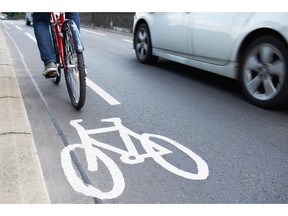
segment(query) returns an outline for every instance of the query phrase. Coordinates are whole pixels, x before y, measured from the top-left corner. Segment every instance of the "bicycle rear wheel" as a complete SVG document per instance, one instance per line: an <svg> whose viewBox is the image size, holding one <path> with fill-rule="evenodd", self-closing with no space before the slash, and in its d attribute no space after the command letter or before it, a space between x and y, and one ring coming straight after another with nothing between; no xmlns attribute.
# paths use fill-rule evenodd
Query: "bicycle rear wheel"
<svg viewBox="0 0 288 216"><path fill-rule="evenodd" d="M71 31L70 26L66 25L68 26L64 29L63 35L64 55L66 68L64 69L66 83L70 99L73 106L78 110L79 110L84 106L86 97L86 75L84 61L84 57L82 52L78 52L75 48L76 44L75 45L75 40Z"/></svg>

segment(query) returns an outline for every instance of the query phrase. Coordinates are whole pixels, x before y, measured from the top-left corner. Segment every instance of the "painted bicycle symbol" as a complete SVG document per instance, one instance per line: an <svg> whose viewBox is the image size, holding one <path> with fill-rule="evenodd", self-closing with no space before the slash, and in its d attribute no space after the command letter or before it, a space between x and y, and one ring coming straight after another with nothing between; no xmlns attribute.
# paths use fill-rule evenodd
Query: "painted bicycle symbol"
<svg viewBox="0 0 288 216"><path fill-rule="evenodd" d="M170 172L187 179L196 180L205 180L209 174L208 164L199 156L183 145L169 138L159 135L146 133L138 134L135 132L122 125L120 118L110 118L108 119L102 119L101 122L112 122L114 125L107 127L85 130L85 128L79 124L83 120L73 120L69 122L77 131L80 137L82 144L71 144L65 147L61 153L61 163L67 179L75 191L82 193L87 196L96 197L100 199L112 199L121 195L125 188L125 181L121 171L115 162L102 151L102 148L119 154L122 162L128 164L136 164L144 162L148 158L152 158L157 163ZM89 171L96 172L98 169L99 159L104 164L110 173L113 181L113 188L109 191L103 191L90 184L85 184L77 174L77 170L74 168L70 152L77 150L84 150ZM199 172L194 173L190 171L186 171L178 168L167 161L166 156L174 153L167 148L160 145L159 142L165 142L174 149L177 148L196 164L197 170ZM101 134L104 133L113 132L118 131L122 140L126 147L125 150L115 147L90 137L89 135ZM135 143L133 143L132 138L139 140L143 148L147 152L140 154L137 150ZM158 144L154 141L158 139Z"/></svg>

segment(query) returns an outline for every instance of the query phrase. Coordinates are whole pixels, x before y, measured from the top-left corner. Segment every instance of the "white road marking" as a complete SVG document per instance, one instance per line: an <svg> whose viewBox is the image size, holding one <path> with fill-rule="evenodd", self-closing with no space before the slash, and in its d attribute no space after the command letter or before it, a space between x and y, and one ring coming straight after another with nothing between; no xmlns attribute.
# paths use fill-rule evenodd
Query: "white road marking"
<svg viewBox="0 0 288 216"><path fill-rule="evenodd" d="M108 103L111 105L120 105L121 103L113 97L100 87L88 78L86 78L86 82L87 86L88 86L96 93L100 96ZM25 34L32 40L36 43L37 43L36 38L30 34L26 32Z"/></svg>
<svg viewBox="0 0 288 216"><path fill-rule="evenodd" d="M82 179L78 176L72 161L70 151L74 151L75 148L81 149L84 146L81 144L70 144L63 149L61 153L61 164L64 171L64 175L65 175L68 181L74 190L87 196L96 197L100 199L112 199L117 197L121 195L125 188L125 181L122 173L116 163L105 154L97 148L93 148L93 152L90 153L93 154L94 160L99 160L104 163L108 170L111 174L112 180L114 184L112 190L107 192L102 191L92 185L88 184L84 184Z"/></svg>
<svg viewBox="0 0 288 216"><path fill-rule="evenodd" d="M120 105L121 103L114 98L105 91L100 87L93 82L88 78L86 78L86 83L91 89L105 100L105 101L111 105Z"/></svg>
<svg viewBox="0 0 288 216"><path fill-rule="evenodd" d="M81 140L82 144L69 144L61 151L61 164L67 179L75 191L82 193L87 196L92 196L101 199L112 199L121 195L125 188L125 180L120 169L116 163L100 149L109 150L120 155L120 160L126 164L135 164L144 163L146 158L151 158L165 169L170 172L188 179L195 180L205 180L209 175L209 171L208 164L198 155L183 145L171 139L161 135L144 133L143 134L139 134L129 129L122 124L120 118L116 117L117 118L101 119L102 122L111 122L115 125L108 127L91 129L87 130L79 124L83 119L70 120L70 125L76 129ZM84 183L81 178L77 175L77 171L73 165L71 152L75 152L75 149L82 150L84 151L89 171L98 171L98 161L107 168L114 184L112 189L107 192L102 191L93 185ZM177 167L165 160L164 155L173 153L174 152L150 140L154 138L165 141L181 151L191 158L196 164L198 171L197 173L183 170ZM114 131L119 133L126 147L124 150L108 143L101 142L90 136ZM139 153L134 142L131 138L139 140L146 153Z"/></svg>
<svg viewBox="0 0 288 216"><path fill-rule="evenodd" d="M123 41L131 43L134 42L132 40L124 39L123 40Z"/></svg>
<svg viewBox="0 0 288 216"><path fill-rule="evenodd" d="M101 36L106 36L106 34L100 33L93 31L82 29L80 30L82 31L94 34Z"/></svg>
<svg viewBox="0 0 288 216"><path fill-rule="evenodd" d="M23 29L20 27L16 25L15 26L16 28L22 31Z"/></svg>
<svg viewBox="0 0 288 216"><path fill-rule="evenodd" d="M36 43L37 43L36 38L29 33L27 32L24 33L32 40Z"/></svg>
<svg viewBox="0 0 288 216"><path fill-rule="evenodd" d="M7 30L8 30L12 29L6 25L6 22L2 21L2 22Z"/></svg>

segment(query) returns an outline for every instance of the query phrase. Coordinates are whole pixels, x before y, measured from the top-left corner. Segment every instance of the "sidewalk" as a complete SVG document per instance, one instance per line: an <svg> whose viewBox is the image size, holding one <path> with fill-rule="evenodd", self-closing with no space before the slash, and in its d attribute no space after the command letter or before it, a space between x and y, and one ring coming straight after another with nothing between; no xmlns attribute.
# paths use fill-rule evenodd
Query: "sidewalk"
<svg viewBox="0 0 288 216"><path fill-rule="evenodd" d="M0 28L0 204L9 204L51 203L50 201L36 149L31 128L29 122L14 70L12 64L8 47L4 35L3 29Z"/></svg>

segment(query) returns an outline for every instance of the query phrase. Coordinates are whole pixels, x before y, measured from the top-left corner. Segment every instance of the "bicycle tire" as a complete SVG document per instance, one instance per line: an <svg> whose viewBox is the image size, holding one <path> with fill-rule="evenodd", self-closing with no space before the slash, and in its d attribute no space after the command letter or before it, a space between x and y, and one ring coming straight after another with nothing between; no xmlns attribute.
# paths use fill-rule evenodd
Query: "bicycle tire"
<svg viewBox="0 0 288 216"><path fill-rule="evenodd" d="M75 40L71 31L71 30L68 24L63 30L63 36L64 56L66 68L64 69L65 75L66 84L69 96L72 104L75 109L80 110L84 106L86 97L86 74L84 60L83 52L76 51L75 46Z"/></svg>
<svg viewBox="0 0 288 216"><path fill-rule="evenodd" d="M70 151L74 151L78 148L85 150L82 144L72 144L67 146L62 150L61 155L61 164L65 175L68 181L74 190L87 196L95 197L101 199L112 199L117 197L121 195L125 188L125 181L121 171L115 162L100 150L96 148L92 148L95 155L95 159L99 162L100 160L102 165L103 163L110 173L113 181L113 188L109 191L102 191L91 184L84 183L81 177L77 173L79 172L73 166L73 161ZM92 170L95 172L98 170Z"/></svg>
<svg viewBox="0 0 288 216"><path fill-rule="evenodd" d="M202 158L192 151L186 147L171 139L160 135L153 134L143 133L140 138L144 148L147 152L150 156L151 155L155 162L156 162L164 168L169 171L177 175L188 179L195 180L204 180L208 177L209 173L208 165L207 164ZM195 162L197 167L198 173L193 173L188 171L182 170L165 160L163 156L169 153L174 153L170 150L169 150L162 146L151 140L149 139L152 137L159 139L168 143L172 145L176 148L181 151ZM159 153L159 152L163 152L163 154ZM154 150L158 150L158 153L157 151Z"/></svg>

